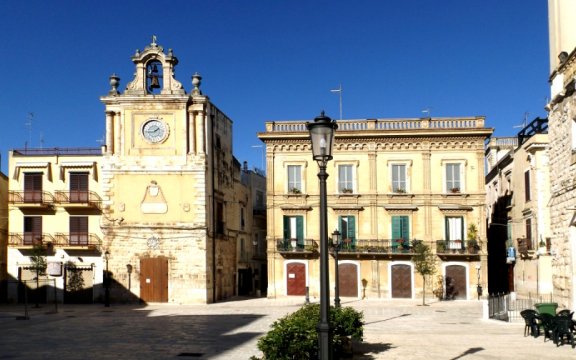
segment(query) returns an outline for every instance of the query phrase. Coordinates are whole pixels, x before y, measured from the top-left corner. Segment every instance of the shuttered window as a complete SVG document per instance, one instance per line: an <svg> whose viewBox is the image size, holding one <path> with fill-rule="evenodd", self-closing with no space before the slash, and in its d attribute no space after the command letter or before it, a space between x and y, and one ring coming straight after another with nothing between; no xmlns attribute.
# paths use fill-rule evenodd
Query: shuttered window
<svg viewBox="0 0 576 360"><path fill-rule="evenodd" d="M88 216L74 216L69 218L70 245L88 245Z"/></svg>
<svg viewBox="0 0 576 360"><path fill-rule="evenodd" d="M409 228L409 216L392 216L392 236L393 240L402 239L406 240L410 239Z"/></svg>
<svg viewBox="0 0 576 360"><path fill-rule="evenodd" d="M304 243L303 218L303 216L284 216L284 240L297 239L298 245L303 245Z"/></svg>
<svg viewBox="0 0 576 360"><path fill-rule="evenodd" d="M24 244L27 245L34 245L34 244L42 241L42 216L24 216Z"/></svg>
<svg viewBox="0 0 576 360"><path fill-rule="evenodd" d="M43 173L24 173L24 202L42 202L42 189L43 191L42 183Z"/></svg>
<svg viewBox="0 0 576 360"><path fill-rule="evenodd" d="M355 235L356 231L355 216L339 216L339 230L341 234L341 238L344 244L346 245L350 244L355 245L356 241L356 237Z"/></svg>
<svg viewBox="0 0 576 360"><path fill-rule="evenodd" d="M86 172L72 172L69 177L70 201L73 202L88 202L88 186L89 174Z"/></svg>

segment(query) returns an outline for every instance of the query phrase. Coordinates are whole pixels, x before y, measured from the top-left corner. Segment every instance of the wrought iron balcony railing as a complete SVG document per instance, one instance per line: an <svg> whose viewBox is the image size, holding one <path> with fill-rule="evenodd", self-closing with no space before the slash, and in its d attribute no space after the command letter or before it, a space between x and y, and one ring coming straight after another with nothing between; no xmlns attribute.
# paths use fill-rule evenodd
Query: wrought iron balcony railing
<svg viewBox="0 0 576 360"><path fill-rule="evenodd" d="M480 248L479 244L477 243L460 240L437 240L436 243L436 253L439 255L478 255Z"/></svg>
<svg viewBox="0 0 576 360"><path fill-rule="evenodd" d="M318 244L315 240L309 239L277 239L276 241L277 247L278 252L292 252L309 253L318 252Z"/></svg>
<svg viewBox="0 0 576 360"><path fill-rule="evenodd" d="M51 193L46 191L27 190L25 191L8 191L8 199L9 203L22 207L32 206L37 207L42 207L53 206L55 201L54 197Z"/></svg>
<svg viewBox="0 0 576 360"><path fill-rule="evenodd" d="M101 208L102 200L100 196L94 191L88 191L73 190L69 191L55 191L55 199L57 203L67 206L82 207L82 206L95 208L99 209Z"/></svg>
<svg viewBox="0 0 576 360"><path fill-rule="evenodd" d="M102 240L95 234L91 233L79 232L71 232L69 233L56 233L55 237L57 244L61 246L78 247L89 247L98 248L102 245Z"/></svg>
<svg viewBox="0 0 576 360"><path fill-rule="evenodd" d="M22 233L9 233L8 245L13 247L24 246L30 246L39 245L44 246L48 244L55 244L55 239L51 234L45 233L41 233L26 232Z"/></svg>

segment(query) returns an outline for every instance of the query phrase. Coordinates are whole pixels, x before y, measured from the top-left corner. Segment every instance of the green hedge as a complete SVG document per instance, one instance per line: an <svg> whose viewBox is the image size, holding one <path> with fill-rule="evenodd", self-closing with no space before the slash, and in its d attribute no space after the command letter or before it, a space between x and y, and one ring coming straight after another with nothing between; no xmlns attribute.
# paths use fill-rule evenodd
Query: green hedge
<svg viewBox="0 0 576 360"><path fill-rule="evenodd" d="M320 306L316 304L304 305L301 309L278 320L273 323L269 332L258 341L258 348L263 352L265 360L302 359L318 359L318 341L317 326L320 319ZM335 308L331 306L329 319L332 332L332 341L335 358L346 352L346 346L349 342L349 338L362 341L363 337L363 314L350 307Z"/></svg>

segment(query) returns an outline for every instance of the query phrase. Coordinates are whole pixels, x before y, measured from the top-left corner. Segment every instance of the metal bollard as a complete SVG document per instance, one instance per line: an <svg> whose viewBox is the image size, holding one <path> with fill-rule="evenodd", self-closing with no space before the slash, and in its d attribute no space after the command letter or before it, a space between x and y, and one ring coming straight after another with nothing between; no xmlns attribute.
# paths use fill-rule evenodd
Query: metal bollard
<svg viewBox="0 0 576 360"><path fill-rule="evenodd" d="M306 286L305 299L305 304L309 304L310 303L309 298L309 288L310 287Z"/></svg>

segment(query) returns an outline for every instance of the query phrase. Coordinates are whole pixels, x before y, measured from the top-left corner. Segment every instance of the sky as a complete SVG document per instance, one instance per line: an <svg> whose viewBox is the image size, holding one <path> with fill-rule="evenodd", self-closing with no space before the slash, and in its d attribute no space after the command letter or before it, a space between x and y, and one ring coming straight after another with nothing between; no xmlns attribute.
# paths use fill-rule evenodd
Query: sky
<svg viewBox="0 0 576 360"><path fill-rule="evenodd" d="M266 121L293 120L312 120L323 110L334 119L340 119L338 94L330 91L342 86L342 119L438 117L486 116L486 126L494 128L494 136L515 136L524 121L546 116L545 105L549 96L549 76L547 2L543 0L213 0L134 1L23 0L0 2L0 48L3 53L0 98L0 148L2 172L7 173L8 151L16 148L98 147L105 132L104 106L99 99L109 91L109 76L114 72L121 78L120 91L133 79L134 67L131 58L135 51L149 45L154 34L165 51L172 48L179 61L174 74L189 94L192 88L191 77L196 71L203 76L201 91L233 121L233 153L240 162L248 161L250 167L263 167L263 149L256 133L264 131Z"/></svg>

